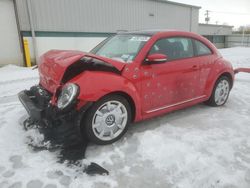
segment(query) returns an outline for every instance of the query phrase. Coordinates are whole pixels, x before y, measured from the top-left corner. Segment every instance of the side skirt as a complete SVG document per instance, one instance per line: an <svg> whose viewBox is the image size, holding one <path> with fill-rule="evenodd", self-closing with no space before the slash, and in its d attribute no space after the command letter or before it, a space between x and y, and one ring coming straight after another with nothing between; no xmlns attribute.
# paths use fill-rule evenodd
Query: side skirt
<svg viewBox="0 0 250 188"><path fill-rule="evenodd" d="M201 99L206 97L206 95L202 95L202 96L197 97L183 101L173 104L165 106L164 106L150 110L146 111L147 114L163 110L165 110L165 109L177 106L190 102Z"/></svg>

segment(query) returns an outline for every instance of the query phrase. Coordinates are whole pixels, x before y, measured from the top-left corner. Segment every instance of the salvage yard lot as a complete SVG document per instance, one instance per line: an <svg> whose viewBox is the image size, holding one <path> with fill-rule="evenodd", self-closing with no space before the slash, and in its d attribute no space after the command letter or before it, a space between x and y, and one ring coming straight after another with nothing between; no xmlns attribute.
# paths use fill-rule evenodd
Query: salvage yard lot
<svg viewBox="0 0 250 188"><path fill-rule="evenodd" d="M68 166L57 162L56 153L45 151L33 151L27 144L27 136L32 135L41 136L34 131L25 132L21 126L21 122L27 115L16 95L19 91L38 83L38 75L37 70L12 66L0 68L0 176L0 188L12 186L16 188L26 187L33 188L48 187L70 187L74 188L81 187L136 187L147 187L152 188L161 187L197 188L232 187L249 188L250 186L250 74L244 73L237 74L235 84L228 101L225 106L217 108L209 107L201 104L156 118L131 125L126 135L119 141L112 145L102 146L90 145L86 152L87 161L96 162L111 172L109 176L89 176L83 173L81 166ZM220 50L224 57L232 62L234 67L250 67L250 48L231 48Z"/></svg>

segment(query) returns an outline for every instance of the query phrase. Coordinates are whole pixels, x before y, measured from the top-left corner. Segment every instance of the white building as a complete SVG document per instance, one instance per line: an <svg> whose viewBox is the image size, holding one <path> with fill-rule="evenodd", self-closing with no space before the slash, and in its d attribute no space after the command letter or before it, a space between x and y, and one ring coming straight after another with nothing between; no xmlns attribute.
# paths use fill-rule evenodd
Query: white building
<svg viewBox="0 0 250 188"><path fill-rule="evenodd" d="M226 41L228 36L231 35L232 35L232 30L233 26L222 25L206 24L199 24L198 31L198 33L202 35L215 44L217 48L221 48L228 47L228 45Z"/></svg>
<svg viewBox="0 0 250 188"><path fill-rule="evenodd" d="M0 40L1 44L7 44L0 53L0 65L11 63L21 65L23 64L22 48L23 38L27 38L29 42L31 54L34 60L34 49L36 49L38 56L50 49L75 49L84 51L88 51L98 43L108 36L118 31L129 30L136 30L158 28L169 28L197 32L198 28L199 7L161 0L69 0L0 0L0 22L1 26L0 33ZM33 39L36 38L36 46L33 45L31 31L34 31Z"/></svg>
<svg viewBox="0 0 250 188"><path fill-rule="evenodd" d="M11 64L24 65L23 46L23 38L28 39L32 60L39 56L43 53L51 49L72 49L84 51L88 51L104 39L109 36L119 31L150 29L172 29L196 32L206 36L209 40L210 35L220 36L224 32L227 27L217 26L198 24L199 12L200 7L162 0L0 0L0 41L1 45L0 56L0 65ZM226 45L216 44L220 47L224 47ZM213 27L209 33L210 28Z"/></svg>

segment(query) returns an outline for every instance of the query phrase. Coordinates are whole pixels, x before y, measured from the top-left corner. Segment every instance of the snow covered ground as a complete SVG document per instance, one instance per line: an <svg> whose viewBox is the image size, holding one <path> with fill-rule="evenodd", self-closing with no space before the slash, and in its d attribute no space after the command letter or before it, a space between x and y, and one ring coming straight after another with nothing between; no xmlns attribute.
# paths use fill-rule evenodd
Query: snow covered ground
<svg viewBox="0 0 250 188"><path fill-rule="evenodd" d="M23 130L20 123L26 116L26 112L18 100L16 95L19 91L38 83L38 75L37 70L12 66L0 67L0 188L8 187L17 188L25 187L30 188L53 188L60 187L85 188L89 187L98 188L118 187L122 188L129 187L136 188L141 187L155 188L159 187L172 188L250 188L250 74L240 73L236 76L235 84L228 101L225 106L218 108L212 108L202 104L146 121L131 125L127 134L119 141L113 145L103 146L92 145L88 147L86 155L88 160L98 163L110 172L110 176L89 176L83 173L76 167L68 167L57 162L56 154L46 151L36 152L26 145L28 133ZM231 61L234 67L250 67L250 48L232 48L220 50L224 57Z"/></svg>

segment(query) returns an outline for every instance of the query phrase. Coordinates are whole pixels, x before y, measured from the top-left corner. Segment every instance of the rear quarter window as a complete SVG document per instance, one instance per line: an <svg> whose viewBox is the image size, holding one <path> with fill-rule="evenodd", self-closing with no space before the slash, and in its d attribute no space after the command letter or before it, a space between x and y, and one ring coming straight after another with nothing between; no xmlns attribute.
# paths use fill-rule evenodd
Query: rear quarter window
<svg viewBox="0 0 250 188"><path fill-rule="evenodd" d="M197 40L194 40L195 45L196 49L196 54L197 56L208 55L212 54L212 52L210 48L208 47L203 43Z"/></svg>

